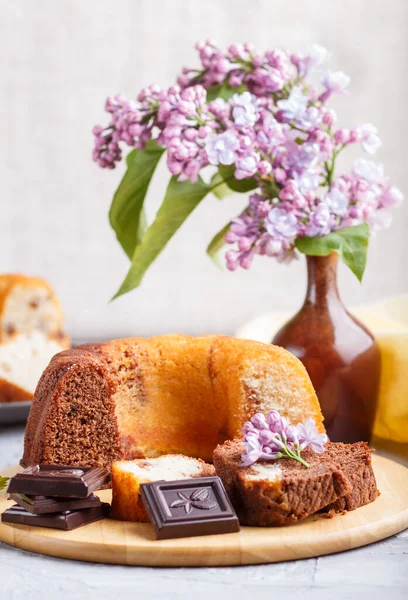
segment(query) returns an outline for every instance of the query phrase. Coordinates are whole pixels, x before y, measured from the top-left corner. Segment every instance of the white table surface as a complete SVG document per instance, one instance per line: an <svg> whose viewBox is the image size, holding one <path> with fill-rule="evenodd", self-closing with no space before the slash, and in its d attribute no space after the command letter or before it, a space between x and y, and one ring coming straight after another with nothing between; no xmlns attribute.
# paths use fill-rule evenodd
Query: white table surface
<svg viewBox="0 0 408 600"><path fill-rule="evenodd" d="M351 551L318 558L266 565L238 567L200 568L151 568L94 564L53 558L24 551L0 543L0 600L7 600L55 600L72 598L76 600L135 599L146 600L155 599L178 600L257 599L280 600L284 599L343 600L363 599L378 600L408 600L408 530L384 541ZM22 426L0 428L0 469L17 464L21 456L24 430Z"/></svg>

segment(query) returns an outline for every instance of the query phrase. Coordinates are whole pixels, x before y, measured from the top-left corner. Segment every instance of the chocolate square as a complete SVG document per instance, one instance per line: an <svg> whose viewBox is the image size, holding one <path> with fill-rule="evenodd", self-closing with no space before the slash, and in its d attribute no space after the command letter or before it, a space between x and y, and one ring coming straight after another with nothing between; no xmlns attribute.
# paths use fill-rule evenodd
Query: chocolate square
<svg viewBox="0 0 408 600"><path fill-rule="evenodd" d="M10 479L7 490L9 494L16 493L21 493L27 495L70 498L84 498L99 488L110 480L110 475L107 469L96 467L75 467L56 465L35 465L27 468Z"/></svg>
<svg viewBox="0 0 408 600"><path fill-rule="evenodd" d="M238 532L240 528L238 519L226 493L223 485L219 477L205 477L201 478L173 481L160 481L141 484L140 488L143 501L150 519L154 527L157 539L166 539Z"/></svg>
<svg viewBox="0 0 408 600"><path fill-rule="evenodd" d="M21 507L16 504L2 513L1 518L2 522L6 523L45 527L66 530L71 530L98 520L108 516L110 505L103 502L100 506L79 510L50 514L33 514L26 511Z"/></svg>
<svg viewBox="0 0 408 600"><path fill-rule="evenodd" d="M28 496L24 494L15 494L10 494L9 499L14 500L21 507L28 512L34 514L46 514L83 509L101 506L101 500L93 493L85 498L54 498L42 496Z"/></svg>

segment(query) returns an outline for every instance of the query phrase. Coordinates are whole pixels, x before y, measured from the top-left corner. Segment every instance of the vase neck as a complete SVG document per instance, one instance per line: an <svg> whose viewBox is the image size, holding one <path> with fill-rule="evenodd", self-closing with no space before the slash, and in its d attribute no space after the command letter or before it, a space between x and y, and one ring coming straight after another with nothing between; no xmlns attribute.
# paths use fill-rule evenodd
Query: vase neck
<svg viewBox="0 0 408 600"><path fill-rule="evenodd" d="M305 304L322 306L337 302L341 303L338 292L337 285L337 273L338 255L335 251L327 256L307 256L307 265L308 279L306 296L305 300Z"/></svg>

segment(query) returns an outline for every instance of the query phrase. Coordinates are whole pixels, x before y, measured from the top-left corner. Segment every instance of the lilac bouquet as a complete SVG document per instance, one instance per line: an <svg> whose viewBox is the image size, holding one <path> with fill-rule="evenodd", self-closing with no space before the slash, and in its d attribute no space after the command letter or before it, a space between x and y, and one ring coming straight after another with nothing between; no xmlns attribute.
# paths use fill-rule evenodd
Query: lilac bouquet
<svg viewBox="0 0 408 600"><path fill-rule="evenodd" d="M361 281L364 272L369 233L391 225L390 207L397 205L403 200L402 193L387 180L382 165L363 158L354 161L349 172L341 174L335 172L337 157L349 146L357 143L368 156L374 154L381 144L376 128L368 123L350 129L336 126L336 113L327 105L334 94L346 94L350 79L343 72L326 70L325 64L330 57L326 49L315 44L305 56L272 49L260 54L252 44L232 45L224 51L211 42L197 44L201 65L198 69L184 68L175 85L166 90L154 85L142 90L135 102L118 95L107 99L105 109L110 117L108 126L94 126L95 143L92 158L103 168L112 169L121 160L124 147L134 148L127 156L127 171L115 194L110 212L110 221L120 243L133 264L117 295L121 295L139 285L145 272L184 221L205 196L211 192L220 198L232 193L251 193L247 207L214 236L207 250L212 258L226 244L232 246L226 254L226 265L231 270L241 267L248 270L256 254L273 257L280 261L289 261L300 253L323 256L335 250ZM164 151L171 178L161 206L153 223L146 227L143 209L146 192L155 169Z"/></svg>
<svg viewBox="0 0 408 600"><path fill-rule="evenodd" d="M318 432L314 421L311 417L304 422L294 426L289 425L286 419L280 415L278 411L272 410L267 417L260 413L255 414L243 427L244 439L246 450L242 455L242 466L249 466L260 460L270 460L282 458L288 458L296 460L309 469L309 465L301 456L301 452L308 447L315 452L320 454L324 452L328 439L327 435Z"/></svg>

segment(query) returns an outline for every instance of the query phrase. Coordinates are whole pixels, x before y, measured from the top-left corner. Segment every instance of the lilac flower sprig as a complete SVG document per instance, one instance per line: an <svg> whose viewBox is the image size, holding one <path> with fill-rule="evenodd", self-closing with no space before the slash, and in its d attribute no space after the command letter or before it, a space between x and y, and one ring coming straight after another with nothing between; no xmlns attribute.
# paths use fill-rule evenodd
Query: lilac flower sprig
<svg viewBox="0 0 408 600"><path fill-rule="evenodd" d="M132 154L142 159L128 162L129 181L125 182L118 201L119 218L110 220L120 242L133 262L132 276L119 293L124 293L137 286L152 261L141 254L151 252L147 243L140 246L136 255L137 238L129 251L129 232L139 230L140 204L146 193L144 165L150 163L149 152L154 146L166 154L167 169L172 176L173 204L166 209L171 236L190 213L187 209L180 216L176 190L191 197L194 205L202 195L204 182L208 191L219 195L216 188L224 182L222 194L253 192L245 209L231 218L230 223L215 236L207 249L212 257L225 243L230 247L225 256L227 269L250 268L256 256L272 257L281 262L289 262L301 253L325 256L332 251L347 250L338 253L361 281L364 270L369 233L391 226L392 208L402 203L403 193L390 183L381 164L362 158L354 160L348 172L337 173L337 158L353 145L359 145L362 151L371 157L382 146L376 127L369 122L349 128L337 127L337 113L328 105L334 94L348 94L350 79L344 72L327 69L330 53L321 46L313 45L307 54L291 53L275 49L260 53L252 44L233 44L224 50L209 41L197 44L200 64L197 68L184 68L175 85L166 89L153 85L143 88L134 101L118 95L106 99L105 110L109 116L108 123L94 126L93 160L103 169L112 169L123 159L125 147L133 149ZM169 238L161 233L164 221L162 214L153 227L156 239L148 238L150 244L161 251ZM126 214L135 221L122 231L122 206L126 201L130 207ZM171 210L178 214L172 219Z"/></svg>
<svg viewBox="0 0 408 600"><path fill-rule="evenodd" d="M249 466L260 460L271 460L285 458L296 460L307 468L311 467L301 456L301 452L308 447L315 452L319 454L323 453L328 439L327 435L318 432L314 421L311 417L304 422L294 426L289 425L286 419L273 409L266 418L261 412L256 414L243 426L244 440L246 450L242 455L242 466Z"/></svg>

